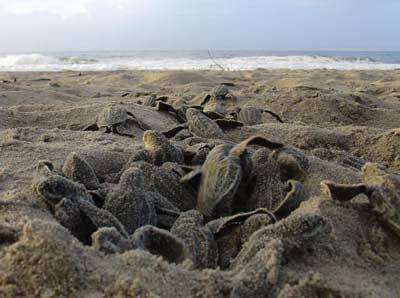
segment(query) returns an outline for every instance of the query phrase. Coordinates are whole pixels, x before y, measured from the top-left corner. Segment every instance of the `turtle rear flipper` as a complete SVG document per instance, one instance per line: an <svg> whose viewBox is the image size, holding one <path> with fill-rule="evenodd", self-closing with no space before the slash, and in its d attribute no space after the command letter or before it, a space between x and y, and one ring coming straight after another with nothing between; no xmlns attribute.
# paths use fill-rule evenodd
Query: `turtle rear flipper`
<svg viewBox="0 0 400 298"><path fill-rule="evenodd" d="M235 120L223 119L218 119L214 121L221 129L225 130L229 130L244 126L243 125L243 123Z"/></svg>
<svg viewBox="0 0 400 298"><path fill-rule="evenodd" d="M351 185L337 184L331 181L326 181L326 180L321 182L321 192L328 196L330 199L334 200L343 201L341 202L349 201L359 194L367 194L367 186L364 184L357 184Z"/></svg>
<svg viewBox="0 0 400 298"><path fill-rule="evenodd" d="M132 237L133 246L139 249L145 250L155 255L162 256L165 260L169 262L178 264L183 262L187 258L188 254L186 246L182 242L182 241L169 232L155 227L147 225L136 230Z"/></svg>
<svg viewBox="0 0 400 298"><path fill-rule="evenodd" d="M271 111L267 110L263 110L264 113L267 113L271 115L279 121L279 122L284 123L284 122L279 115Z"/></svg>
<svg viewBox="0 0 400 298"><path fill-rule="evenodd" d="M273 212L275 214L279 216L280 217L285 217L287 216L298 207L303 201L307 200L307 198L303 185L299 182L294 180L290 180L286 182L289 189L289 190L285 197L279 206L277 206Z"/></svg>

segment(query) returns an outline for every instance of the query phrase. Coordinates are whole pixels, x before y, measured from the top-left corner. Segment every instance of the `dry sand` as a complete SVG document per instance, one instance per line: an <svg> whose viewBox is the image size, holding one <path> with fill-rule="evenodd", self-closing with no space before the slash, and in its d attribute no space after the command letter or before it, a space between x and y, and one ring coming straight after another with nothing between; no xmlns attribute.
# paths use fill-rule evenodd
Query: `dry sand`
<svg viewBox="0 0 400 298"><path fill-rule="evenodd" d="M84 127L94 122L96 115L108 102L115 101L126 104L138 118L154 129L163 130L178 124L172 116L135 104L149 94L166 95L170 101L181 98L193 103L201 101L201 95L221 83L233 83L230 88L236 99L226 103L227 108L235 105L268 108L283 116L286 123L282 124L265 115L263 124L235 129L228 133L228 138L237 142L255 134L299 148L309 155L311 162L310 174L304 184L312 197L294 213L317 213L328 219L332 226L332 231L284 260L273 297L400 297L400 239L384 227L372 213L365 197L361 196L350 203L340 204L324 198L319 191L319 183L326 178L344 184L361 182L360 171L345 164L348 158L376 162L394 172L400 172L400 71L338 71L332 70L294 71L275 71L259 70L250 72L172 72L124 71L116 72L0 73L0 297L7 297L228 297L231 280L227 274L218 270L192 270L190 264L177 266L143 251L132 250L123 254L106 255L80 243L31 197L29 188L33 171L39 160L51 160L60 166L71 151L92 155L98 151L114 156L118 154L122 165L141 141L142 132L138 129L135 139L116 135L81 131Z"/></svg>

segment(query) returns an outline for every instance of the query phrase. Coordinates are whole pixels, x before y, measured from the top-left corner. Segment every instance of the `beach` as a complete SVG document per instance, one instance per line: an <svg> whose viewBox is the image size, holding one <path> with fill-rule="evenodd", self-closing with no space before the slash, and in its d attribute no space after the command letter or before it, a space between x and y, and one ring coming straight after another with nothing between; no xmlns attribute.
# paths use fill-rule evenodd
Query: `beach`
<svg viewBox="0 0 400 298"><path fill-rule="evenodd" d="M97 151L121 159L117 161L124 165L143 142L144 128L136 127L131 136L86 129L97 122L99 113L111 103L124 107L137 122L153 130L166 131L181 124L173 114L143 104L149 97L162 98L168 104L182 103L225 114L236 107L245 108L251 107L267 110L273 113L263 113L259 123L252 125L247 124L224 131L224 141L236 144L256 135L298 150L308 158L309 164L306 177L301 182L308 197L289 216L316 214L325 219L330 228L300 245L286 249L279 239L271 242L270 247L283 245L282 257L279 262L279 276L275 279L266 273L265 280L274 280L258 292L276 297L397 297L400 292L400 239L373 211L367 196L359 195L349 202L337 202L321 191L321 181L328 180L341 184L358 184L363 182L362 169L367 163L376 163L386 173L398 177L400 170L400 70L266 69L224 71L204 70L145 70L0 72L0 297L51 297L228 297L242 276L254 274L255 267L246 267L238 273L220 268L197 269L187 260L180 264L171 263L159 256L140 249L131 249L122 253L106 254L81 242L56 220L53 215L40 204L32 193L32 180L39 162L45 160L53 162L58 173L71 152L92 157L94 164ZM218 85L229 89L229 96L205 103L204 99ZM267 254L259 257L271 267L272 257ZM101 180L108 181L105 173ZM272 115L279 115L281 121Z"/></svg>

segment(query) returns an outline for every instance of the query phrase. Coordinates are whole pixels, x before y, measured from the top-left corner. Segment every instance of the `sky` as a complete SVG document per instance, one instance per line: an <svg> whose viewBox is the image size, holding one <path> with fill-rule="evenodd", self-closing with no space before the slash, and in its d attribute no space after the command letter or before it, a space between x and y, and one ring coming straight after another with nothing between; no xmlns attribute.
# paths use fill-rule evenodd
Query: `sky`
<svg viewBox="0 0 400 298"><path fill-rule="evenodd" d="M112 50L173 49L255 49L278 50L400 50L400 0L211 0L0 0L0 52Z"/></svg>

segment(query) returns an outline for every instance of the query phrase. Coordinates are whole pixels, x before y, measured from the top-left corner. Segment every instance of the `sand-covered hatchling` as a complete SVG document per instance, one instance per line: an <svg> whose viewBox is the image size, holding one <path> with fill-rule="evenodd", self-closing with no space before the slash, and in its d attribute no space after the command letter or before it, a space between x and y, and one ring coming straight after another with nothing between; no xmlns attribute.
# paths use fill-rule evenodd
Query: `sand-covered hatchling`
<svg viewBox="0 0 400 298"><path fill-rule="evenodd" d="M113 214L125 227L128 233L131 234L139 227L149 224L156 225L157 221L157 217L153 201L147 198L144 188L144 179L141 170L135 168L131 168L124 172L119 181L118 187L109 193L105 201L103 208Z"/></svg>
<svg viewBox="0 0 400 298"><path fill-rule="evenodd" d="M136 249L144 250L150 253L161 257L169 262L179 264L188 258L188 250L184 243L178 238L168 231L160 229L150 225L146 225L136 230L134 234L130 237L123 236L119 231L114 228L101 228L92 235L92 246L97 249L107 254L122 253L129 250Z"/></svg>
<svg viewBox="0 0 400 298"><path fill-rule="evenodd" d="M224 99L230 92L228 87L224 85L217 85L211 92L211 96L216 98L217 99Z"/></svg>
<svg viewBox="0 0 400 298"><path fill-rule="evenodd" d="M259 209L246 213L242 213L227 217L223 217L209 222L206 226L212 233L218 248L218 264L221 269L225 269L229 267L230 263L238 254L244 244L250 237L256 231L263 227L276 222L275 216L272 213L265 209Z"/></svg>
<svg viewBox="0 0 400 298"><path fill-rule="evenodd" d="M181 211L187 211L195 208L196 200L195 191L189 186L180 183L181 175L168 167L158 167L145 162L137 162L130 164L131 169L135 168L138 170L137 175L140 175L143 180L141 187L143 191L147 191L157 193L161 195Z"/></svg>
<svg viewBox="0 0 400 298"><path fill-rule="evenodd" d="M170 129L162 133L168 137L168 138L172 138L182 130L187 129L195 136L200 137L211 139L226 139L224 131L225 130L233 129L244 125L242 123L234 120L226 119L218 119L214 120L210 118L202 111L198 109L189 108L186 113L187 122L186 123Z"/></svg>
<svg viewBox="0 0 400 298"><path fill-rule="evenodd" d="M51 162L40 162L38 166L32 182L32 187L35 195L47 205L54 216L60 223L71 231L71 233L84 243L88 242L91 234L101 227L115 227L122 235L127 235L124 227L112 214L105 210L101 209L96 206L89 193L84 186L59 175L51 174Z"/></svg>
<svg viewBox="0 0 400 298"><path fill-rule="evenodd" d="M96 116L96 122L83 129L86 131L94 131L98 130L102 131L106 133L114 133L125 136L129 136L131 137L135 136L135 131L137 127L143 130L149 129L146 125L138 120L135 115L130 112L122 105L114 103L110 103Z"/></svg>
<svg viewBox="0 0 400 298"><path fill-rule="evenodd" d="M281 117L277 114L269 110L253 107L236 107L232 110L228 114L233 117L233 119L237 120L248 126L261 124L262 122L262 117L263 113L265 113L269 114L273 117L279 122L283 123L283 121Z"/></svg>
<svg viewBox="0 0 400 298"><path fill-rule="evenodd" d="M362 175L363 183L350 185L337 184L331 181L323 181L321 184L321 191L331 199L343 202L348 201L360 194L364 194L368 197L372 210L384 224L392 230L396 235L400 237L400 176L393 174L389 174L381 169L378 164L368 163L362 167Z"/></svg>
<svg viewBox="0 0 400 298"><path fill-rule="evenodd" d="M260 229L251 235L248 241L246 242L236 258L232 262L230 266L231 269L239 268L249 263L256 256L258 252L264 248L270 243L277 240L283 242L284 253L288 254L291 248L313 245L315 240L324 235L329 235L331 231L331 225L325 218L318 214L295 214L281 220L274 224L269 225Z"/></svg>
<svg viewBox="0 0 400 298"><path fill-rule="evenodd" d="M176 221L171 229L171 233L182 240L184 242L188 249L190 257L197 268L216 268L218 256L217 246L212 233L210 229L204 225L204 218L202 214L196 210L191 210L181 214L181 215Z"/></svg>
<svg viewBox="0 0 400 298"><path fill-rule="evenodd" d="M304 169L298 163L297 159L287 156L280 156L273 151L272 152L268 149L263 148L256 151L252 156L252 161L253 167L251 175L251 180L248 186L248 198L240 205L244 210L249 211L259 208L265 208L280 217L286 216L300 205L300 203L306 200L307 196L302 184L298 181L289 178L298 176L298 168ZM282 151L282 147L275 150ZM289 173L293 177L286 177ZM291 154L286 152L286 155Z"/></svg>
<svg viewBox="0 0 400 298"><path fill-rule="evenodd" d="M172 162L180 164L184 164L184 154L183 150L179 147L173 144L160 132L153 130L147 130L143 135L143 142L144 148L133 153L129 160L128 164L138 161L144 161L160 166L166 162Z"/></svg>
<svg viewBox="0 0 400 298"><path fill-rule="evenodd" d="M250 177L251 169L251 160L248 152L246 148L250 145L259 145L271 148L279 148L284 145L271 142L260 136L256 136L250 138L235 146L229 145L220 145L215 147L208 155L204 164L181 179L182 182L186 183L197 177L201 176L198 194L197 205L197 209L205 216L207 221L217 218L231 215L236 205L235 198L239 190L244 188Z"/></svg>

